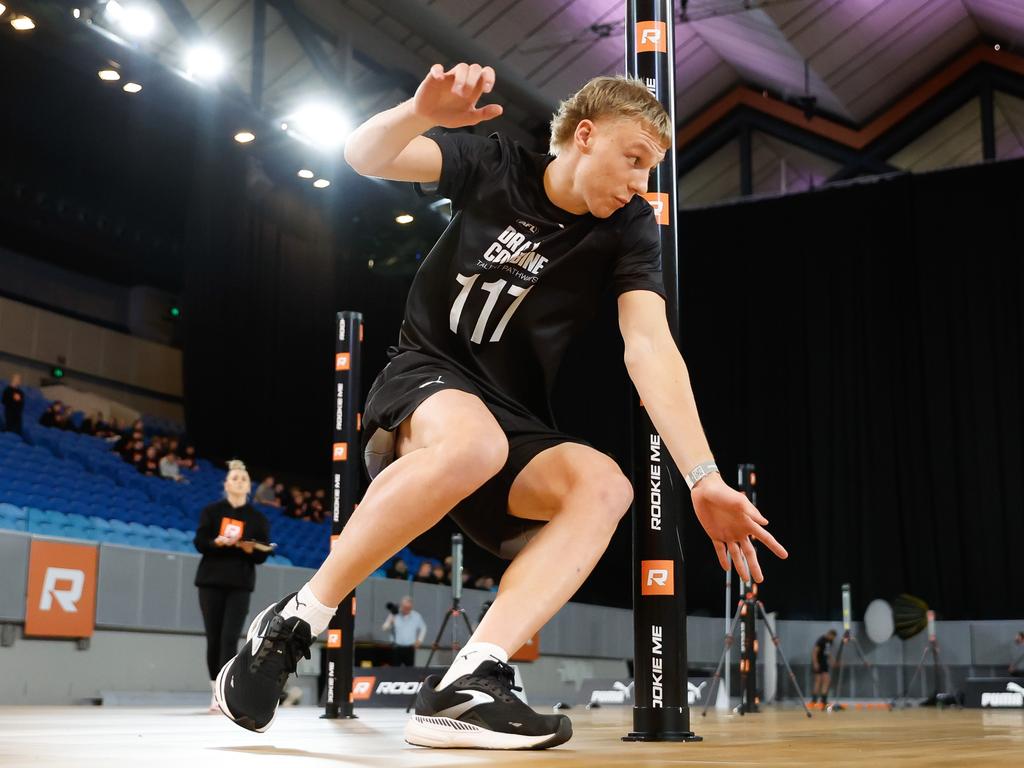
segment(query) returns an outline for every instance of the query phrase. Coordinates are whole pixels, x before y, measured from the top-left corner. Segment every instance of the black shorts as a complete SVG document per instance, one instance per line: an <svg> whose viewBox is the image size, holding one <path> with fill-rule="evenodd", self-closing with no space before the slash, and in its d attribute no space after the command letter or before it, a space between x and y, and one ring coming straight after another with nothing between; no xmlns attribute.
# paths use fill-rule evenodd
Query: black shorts
<svg viewBox="0 0 1024 768"><path fill-rule="evenodd" d="M442 360L413 352L403 352L394 357L377 378L368 393L363 418L363 456L371 480L394 459L395 430L428 397L443 389L455 389L477 396L493 415L508 439L509 455L503 468L475 492L458 504L449 514L467 536L488 551L504 559L511 559L544 523L511 516L508 511L509 492L517 476L535 456L547 449L566 442L588 445L585 441L559 432L527 413L495 402L458 369Z"/></svg>

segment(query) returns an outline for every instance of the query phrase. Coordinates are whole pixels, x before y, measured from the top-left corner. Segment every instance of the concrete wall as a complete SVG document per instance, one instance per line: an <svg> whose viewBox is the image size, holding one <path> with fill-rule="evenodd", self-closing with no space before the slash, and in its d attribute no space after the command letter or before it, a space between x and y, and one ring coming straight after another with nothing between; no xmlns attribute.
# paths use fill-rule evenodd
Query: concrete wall
<svg viewBox="0 0 1024 768"><path fill-rule="evenodd" d="M8 379L13 372L21 372L27 385L39 386L41 379L49 377L50 368L58 365L67 371L62 383L71 387L103 396L145 413L184 422L182 367L182 351L170 346L112 330L5 298L0 297L0 378Z"/></svg>
<svg viewBox="0 0 1024 768"><path fill-rule="evenodd" d="M14 644L0 649L0 704L38 703L65 704L96 699L103 690L144 691L199 691L205 689L204 640L193 579L199 556L102 544L100 548L96 632L86 650L79 650L76 641L24 638L22 631L30 535L0 531L0 624ZM542 629L540 642L542 656L539 662L521 665L524 682L533 702L573 701L578 685L587 678L627 678L625 659L632 656L632 612L627 610L569 603ZM1014 657L1013 637L1024 621L944 622L937 623L943 669L942 690L956 691L968 675L1001 675ZM927 640L923 634L904 642L894 638L876 647L857 623L853 630L874 670L863 668L851 646L843 654L852 665L842 695L889 698L899 693L920 659ZM409 593L428 624L428 638L432 640L451 601L450 588L384 579L369 579L357 588L356 640L387 642L389 637L379 629L387 613L385 604ZM810 652L815 640L835 623L777 620L781 647L805 692L811 687ZM714 668L722 654L724 627L722 618L690 617L687 623L690 667ZM252 613L303 584L313 572L308 569L261 565L251 605ZM492 593L466 589L462 603L475 627L482 604ZM311 696L319 663L317 657L301 666L303 686ZM910 694L922 698L932 691L933 672L930 663ZM777 670L779 696L786 699L795 693L783 667ZM459 627L458 642L465 642L465 627ZM428 650L420 649L418 663L424 663ZM759 624L762 646L769 640ZM447 663L449 654L440 654L437 662Z"/></svg>

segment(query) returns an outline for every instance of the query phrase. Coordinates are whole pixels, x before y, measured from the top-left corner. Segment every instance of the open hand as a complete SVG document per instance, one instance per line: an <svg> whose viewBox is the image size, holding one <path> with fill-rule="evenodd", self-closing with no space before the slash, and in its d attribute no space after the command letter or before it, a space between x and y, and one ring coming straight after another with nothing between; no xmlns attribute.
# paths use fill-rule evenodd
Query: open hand
<svg viewBox="0 0 1024 768"><path fill-rule="evenodd" d="M701 481L692 491L692 500L697 517L706 532L712 540L721 566L724 570L729 571L727 554L731 555L739 575L745 581L753 580L759 583L763 581L763 575L750 536L755 537L768 547L774 554L783 559L788 558L788 553L776 539L761 526L769 524L744 494L729 488L719 474L711 474Z"/></svg>
<svg viewBox="0 0 1024 768"><path fill-rule="evenodd" d="M418 88L413 100L413 107L416 114L428 119L434 125L450 128L470 126L500 116L504 109L498 104L489 104L478 108L476 104L481 95L492 91L495 81L495 72L491 67L474 64L459 63L446 72L440 64L435 64Z"/></svg>

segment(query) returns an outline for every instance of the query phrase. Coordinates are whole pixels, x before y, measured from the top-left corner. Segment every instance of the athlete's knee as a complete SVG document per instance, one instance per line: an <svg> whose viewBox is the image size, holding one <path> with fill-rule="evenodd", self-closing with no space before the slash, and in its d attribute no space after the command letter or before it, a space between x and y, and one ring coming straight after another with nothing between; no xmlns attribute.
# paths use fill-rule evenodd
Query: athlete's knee
<svg viewBox="0 0 1024 768"><path fill-rule="evenodd" d="M599 456L588 462L586 467L581 468L572 492L586 498L590 515L614 527L630 508L633 500L633 486L609 457Z"/></svg>
<svg viewBox="0 0 1024 768"><path fill-rule="evenodd" d="M455 469L451 478L474 488L478 487L497 474L505 464L508 458L509 448L507 439L500 429L487 427L479 429L466 430L447 439L444 446L445 458Z"/></svg>

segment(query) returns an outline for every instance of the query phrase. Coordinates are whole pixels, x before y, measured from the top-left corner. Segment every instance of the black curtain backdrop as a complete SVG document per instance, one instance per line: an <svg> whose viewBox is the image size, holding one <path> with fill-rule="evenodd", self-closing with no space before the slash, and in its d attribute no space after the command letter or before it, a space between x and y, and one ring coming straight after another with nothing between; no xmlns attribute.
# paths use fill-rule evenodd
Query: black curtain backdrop
<svg viewBox="0 0 1024 768"><path fill-rule="evenodd" d="M326 488L329 480L334 346L333 335L335 248L333 230L320 208L271 183L256 164L239 151L218 151L216 141L200 142L208 150L198 158L185 243L185 287L183 300L185 401L190 434L200 454L218 460L237 457L260 469L297 474Z"/></svg>
<svg viewBox="0 0 1024 768"><path fill-rule="evenodd" d="M1024 239L1024 160L914 176L906 175L844 188L685 213L680 220L682 345L712 449L731 483L737 462L755 462L759 471L761 509L792 556L783 564L764 551L766 606L790 616L839 616L841 583L851 582L858 616L869 600L906 591L919 596L946 618L1011 618L1024 611L1019 575L1024 535L1024 414L1024 331L1021 244ZM705 535L691 514L686 534L690 607L720 610L723 583Z"/></svg>

